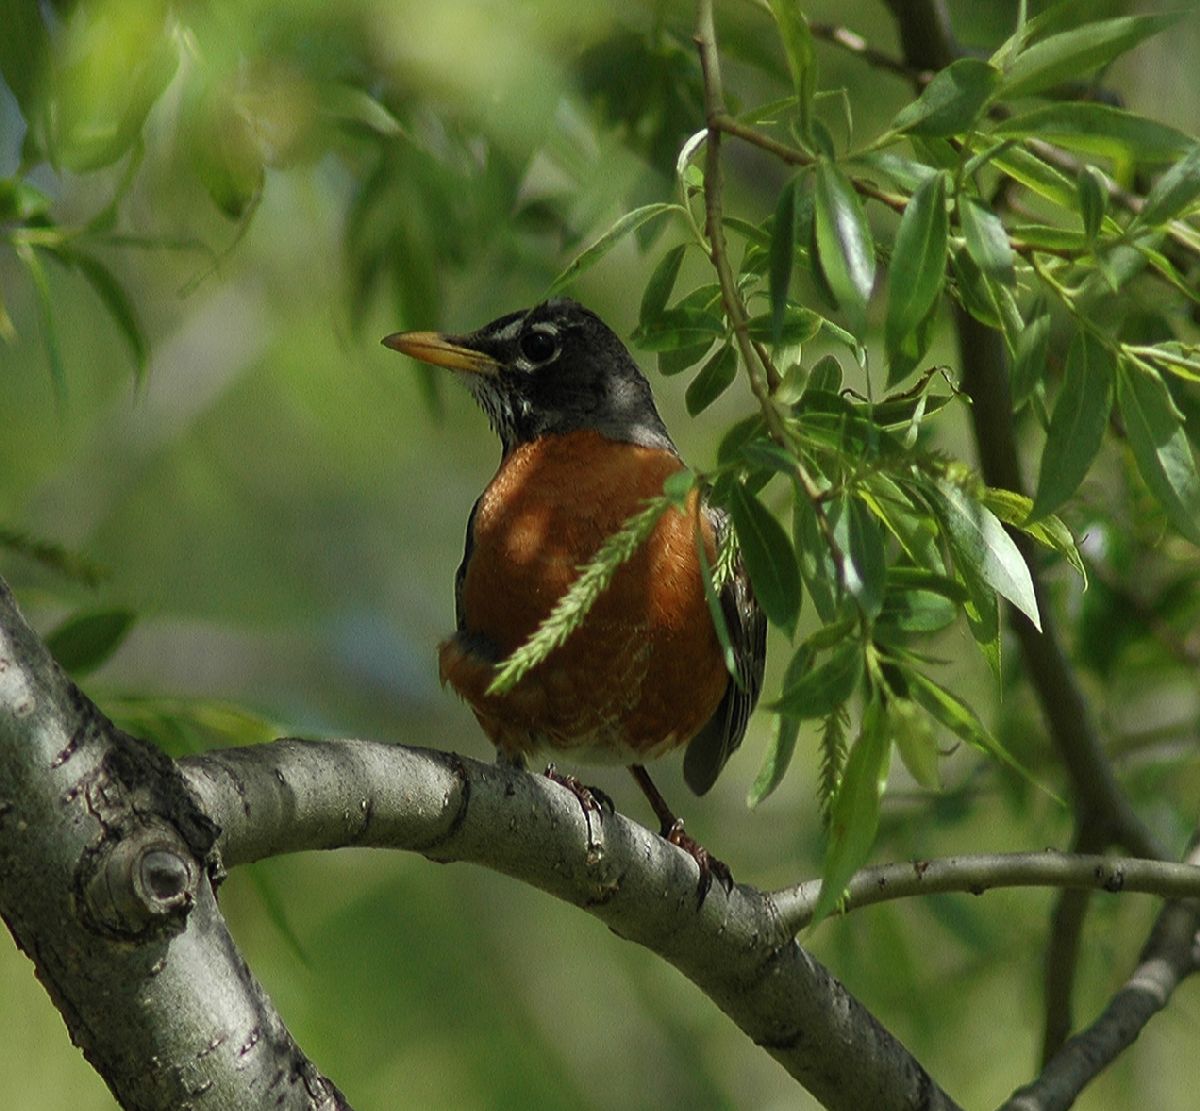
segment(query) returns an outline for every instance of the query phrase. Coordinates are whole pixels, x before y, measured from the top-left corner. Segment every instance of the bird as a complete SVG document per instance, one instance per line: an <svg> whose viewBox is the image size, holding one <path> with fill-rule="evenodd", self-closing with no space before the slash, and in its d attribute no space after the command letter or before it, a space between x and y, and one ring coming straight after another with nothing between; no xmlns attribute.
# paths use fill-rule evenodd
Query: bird
<svg viewBox="0 0 1200 1111"><path fill-rule="evenodd" d="M600 546L685 466L656 408L651 387L623 342L596 314L570 298L554 297L463 334L411 330L387 335L382 344L422 362L451 370L465 383L501 441L500 466L468 514L464 553L454 581L456 629L439 647L439 677L464 699L503 760L517 764L543 753L573 762L626 764L653 807L663 837L692 854L700 870L698 895L702 903L715 873L729 890L730 869L689 836L650 778L644 764L684 745L684 780L698 796L707 792L742 739L763 683L766 622L739 554L717 594L731 652L730 668L708 603L696 539L698 529L711 568L731 527L729 516L694 487L682 508L670 507L632 557L620 566L577 628L503 695L487 693L498 665L529 640ZM587 811L601 793L555 773L553 763L546 772L575 791Z"/></svg>

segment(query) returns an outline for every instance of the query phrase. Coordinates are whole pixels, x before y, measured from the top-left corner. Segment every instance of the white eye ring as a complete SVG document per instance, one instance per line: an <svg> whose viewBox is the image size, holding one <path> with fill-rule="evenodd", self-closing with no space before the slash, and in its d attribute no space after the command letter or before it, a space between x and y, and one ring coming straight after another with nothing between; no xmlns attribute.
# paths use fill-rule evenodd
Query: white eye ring
<svg viewBox="0 0 1200 1111"><path fill-rule="evenodd" d="M540 366L553 360L560 353L560 345L557 328L548 324L535 324L518 339L518 349L523 360L531 367Z"/></svg>

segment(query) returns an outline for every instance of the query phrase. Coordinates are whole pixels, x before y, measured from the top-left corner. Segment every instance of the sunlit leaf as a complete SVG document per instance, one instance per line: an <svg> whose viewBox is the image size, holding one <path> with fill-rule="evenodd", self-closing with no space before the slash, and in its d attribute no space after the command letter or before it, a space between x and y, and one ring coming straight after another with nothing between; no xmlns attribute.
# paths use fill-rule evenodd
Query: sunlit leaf
<svg viewBox="0 0 1200 1111"><path fill-rule="evenodd" d="M861 327L874 281L875 267L874 241L859 199L848 179L835 164L823 159L817 167L815 191L815 235L821 269L837 304L849 315L857 330Z"/></svg>
<svg viewBox="0 0 1200 1111"><path fill-rule="evenodd" d="M752 809L774 792L783 778L792 758L801 722L800 718L779 715L774 735L770 743L762 765L748 793L747 804ZM801 674L811 663L811 651L801 647L793 656L785 672L783 683L785 689L798 680Z"/></svg>
<svg viewBox="0 0 1200 1111"><path fill-rule="evenodd" d="M816 70L812 35L805 17L799 5L789 0L769 0L770 9L778 26L795 92L801 136L811 139L812 105L816 89Z"/></svg>
<svg viewBox="0 0 1200 1111"><path fill-rule="evenodd" d="M1172 162L1182 157L1195 142L1188 135L1165 124L1099 102L1070 100L1057 102L999 121L992 130L993 135L1024 139L1031 136L1076 151L1111 158L1128 159L1147 164Z"/></svg>
<svg viewBox="0 0 1200 1111"><path fill-rule="evenodd" d="M907 770L920 785L931 790L938 790L941 786L937 740L928 715L908 698L888 698L885 709L886 727Z"/></svg>
<svg viewBox="0 0 1200 1111"><path fill-rule="evenodd" d="M1135 218L1135 223L1141 226L1157 226L1182 216L1192 208L1200 198L1200 145L1195 145L1186 156L1164 173L1151 190L1142 209Z"/></svg>
<svg viewBox="0 0 1200 1111"><path fill-rule="evenodd" d="M934 490L934 504L957 560L961 560L990 587L1022 611L1037 628L1041 627L1037 604L1029 571L1020 552L995 516L983 505L967 496L956 484L939 479Z"/></svg>

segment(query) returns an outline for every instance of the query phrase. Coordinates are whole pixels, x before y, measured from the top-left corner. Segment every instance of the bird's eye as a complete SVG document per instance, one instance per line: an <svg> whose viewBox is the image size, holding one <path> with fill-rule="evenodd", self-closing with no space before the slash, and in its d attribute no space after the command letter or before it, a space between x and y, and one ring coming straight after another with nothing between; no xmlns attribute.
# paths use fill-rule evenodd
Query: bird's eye
<svg viewBox="0 0 1200 1111"><path fill-rule="evenodd" d="M522 335L519 341L520 352L524 359L534 366L540 365L549 361L556 356L559 350L558 338L550 332L538 329L529 331Z"/></svg>

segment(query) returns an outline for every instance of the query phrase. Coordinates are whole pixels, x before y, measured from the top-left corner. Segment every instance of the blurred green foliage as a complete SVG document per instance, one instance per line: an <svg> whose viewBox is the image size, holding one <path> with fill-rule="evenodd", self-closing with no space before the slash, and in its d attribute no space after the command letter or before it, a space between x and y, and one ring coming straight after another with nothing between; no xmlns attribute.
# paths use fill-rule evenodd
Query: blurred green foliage
<svg viewBox="0 0 1200 1111"><path fill-rule="evenodd" d="M782 444L744 384L721 295L697 241L703 160L679 152L705 121L691 5L258 0L0 0L0 572L109 714L176 753L274 735L369 735L490 755L470 716L437 689L433 646L452 622L451 583L468 507L494 465L495 450L469 400L378 350L374 338L398 327L470 327L542 297L557 276L657 362L656 395L684 453L733 511L756 582L774 622L766 712L712 796L687 808L689 828L757 886L784 885L824 867L837 882L867 856L901 858L1061 844L1070 816L1010 767L1058 789L1061 776L998 612L997 593L1033 612L1004 521L1047 545L1050 599L1136 804L1173 845L1194 822L1198 584L1194 447L1200 422L1194 297L1200 164L1189 132L1198 116L1196 21L1156 14L1117 24L1133 5L1031 6L1031 22L1012 40L1018 4L951 4L960 38L982 53L955 63L915 98L907 83L813 36L789 4L723 4L717 22L731 111L807 160L790 165L726 139L726 226L753 337L777 363ZM795 1106L795 1085L670 971L578 914L487 873L362 852L268 862L231 878L221 895L236 934L306 1050L362 1107ZM1020 892L877 907L828 924L808 940L967 1107L994 1103L1034 1067L1047 896ZM112 1101L72 1048L22 956L0 951L0 1071L14 1107L108 1107ZM1014 362L1012 401L1034 504L977 483L957 374L911 373L956 364L950 304L1004 331ZM1195 999L1184 991L1137 1049L1089 1090L1080 1107L1181 1106ZM1130 899L1098 905L1085 944L1078 1014L1089 1017L1130 966L1154 908ZM845 23L883 51L897 48L880 3L804 4L809 20ZM1097 71L1125 103L1028 98ZM800 458L823 492L824 523L780 473ZM1095 163L1072 173L1046 158L1034 138ZM662 772L668 798L682 797L677 761ZM1122 192L1149 197L1137 213L1119 208ZM982 762L959 738L1009 760ZM880 798L893 741L901 758Z"/></svg>

